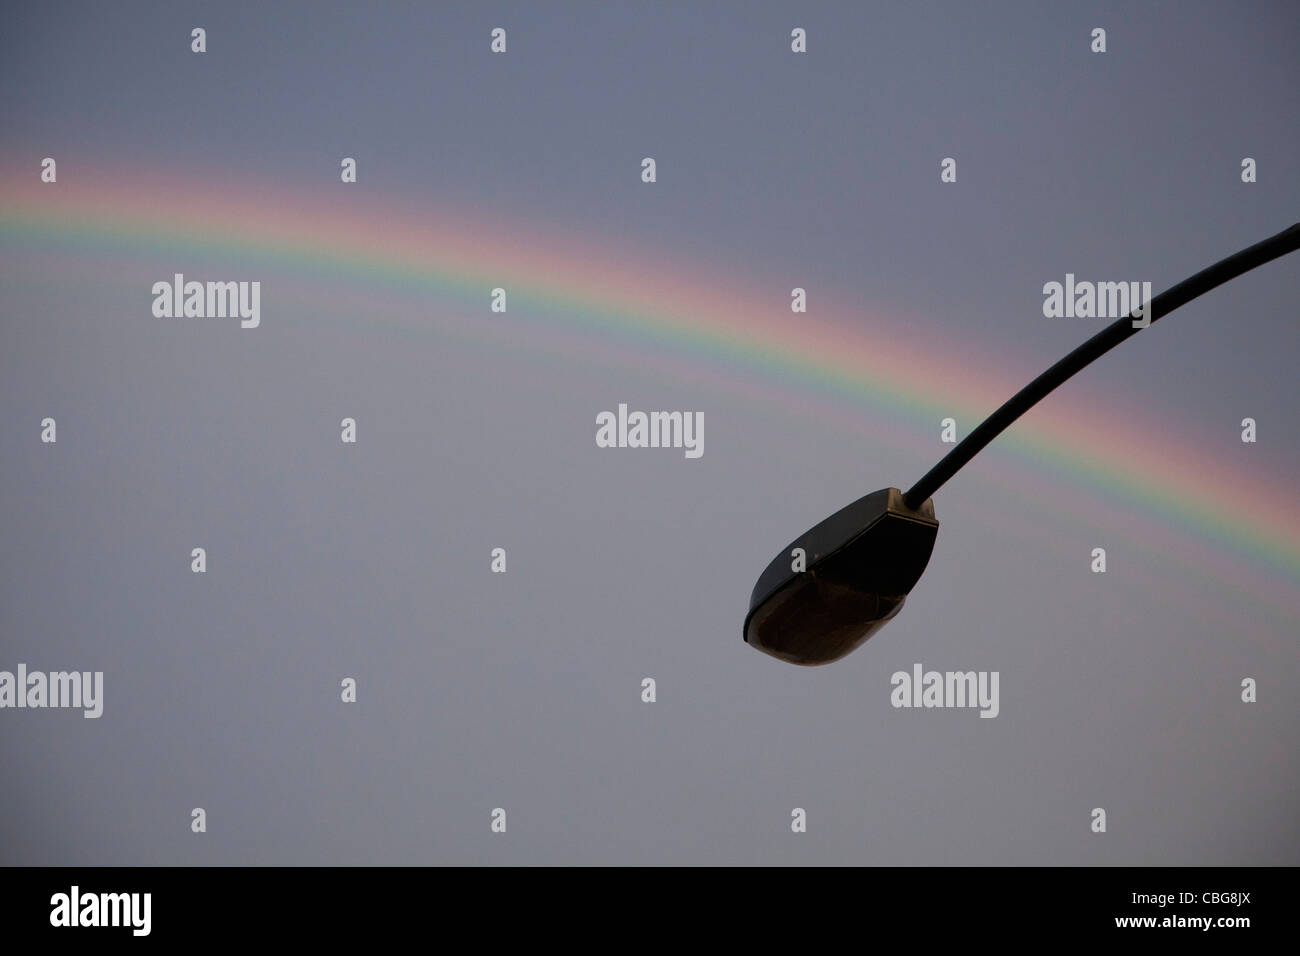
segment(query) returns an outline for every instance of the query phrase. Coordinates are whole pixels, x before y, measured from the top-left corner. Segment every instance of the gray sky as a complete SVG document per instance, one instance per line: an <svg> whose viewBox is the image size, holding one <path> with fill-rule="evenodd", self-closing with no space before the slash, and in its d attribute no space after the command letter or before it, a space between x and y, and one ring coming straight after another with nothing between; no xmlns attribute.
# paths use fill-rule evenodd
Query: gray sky
<svg viewBox="0 0 1300 956"><path fill-rule="evenodd" d="M495 327L455 296L400 294L242 251L201 255L151 239L106 251L9 227L0 232L0 668L104 670L104 717L54 710L0 710L0 862L23 864L306 863L1294 864L1300 861L1295 573L1268 607L1215 580L1205 549L1252 581L1269 573L1188 527L1189 552L1132 544L1126 508L1099 485L1065 483L1069 515L1016 489L1051 477L994 447L935 497L941 527L932 564L900 616L851 657L820 670L789 667L746 648L739 634L754 579L780 547L827 514L875 488L909 485L944 452L937 433L899 442L912 420L847 399L831 419L808 391L743 365L716 369L670 347L642 354L599 327L552 336L543 316L515 309ZM1042 316L1040 286L1065 276L1152 280L1157 290L1297 220L1300 32L1289 4L381 4L10 4L0 36L0 167L35 179L43 156L58 158L60 191L108 168L171 176L240 203L250 187L338 194L338 157L358 157L357 217L379 202L474 210L488 232L579 237L638 270L681 261L734 289L805 287L888 329L910 316L941 351L978 341L1007 395L1101 326ZM1248 473L1285 487L1300 466L1294 427L1300 276L1294 258L1270 265L1178 313L1088 370L1061 400L1132 410L1208 465L1241 453L1236 424L1247 413L1262 423ZM148 287L174 272L263 282L263 326L255 331L153 319ZM595 413L618 406L704 412L705 455L596 448ZM1000 715L890 707L890 674L919 662L931 669L1000 672ZM915 393L946 395L941 364L916 370ZM1107 575L1088 572L1089 551L1110 544ZM958 184L937 182L941 157L958 157ZM342 415L359 421L356 447L338 441ZM487 52L491 27L508 29L508 53ZM659 182L637 181L644 155L657 157ZM789 53L792 27L808 29L808 54ZM1258 159L1259 182L1239 182L1241 157ZM57 445L38 442L44 416L58 419ZM488 552L507 548L508 573L489 573ZM207 28L208 53L190 53L191 27ZM208 573L190 573L189 550L207 548ZM1092 27L1107 29L1108 52L1088 52ZM208 833L190 833L190 808L207 810ZM1089 832L1091 808L1107 809L1108 832ZM489 832L492 808L507 809L507 834ZM1239 700L1245 676L1259 680L1258 703ZM358 680L356 705L338 699L345 676ZM808 832L791 833L793 807L807 809ZM641 678L657 680L658 701L641 703Z"/></svg>

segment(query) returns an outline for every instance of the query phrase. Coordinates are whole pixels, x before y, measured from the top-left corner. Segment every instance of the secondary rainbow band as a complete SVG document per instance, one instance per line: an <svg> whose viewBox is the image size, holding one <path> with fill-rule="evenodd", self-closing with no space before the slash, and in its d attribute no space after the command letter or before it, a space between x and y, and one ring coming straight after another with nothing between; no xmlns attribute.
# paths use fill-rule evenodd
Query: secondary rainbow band
<svg viewBox="0 0 1300 956"><path fill-rule="evenodd" d="M689 263L602 237L574 240L518 222L486 226L482 212L465 214L444 203L417 209L331 184L313 190L252 187L223 171L182 179L98 171L75 182L41 184L34 170L8 166L0 193L0 239L21 244L50 242L92 253L149 254L165 278L199 255L232 255L301 268L335 283L370 285L378 295L442 297L485 310L490 288L508 287L511 307L543 312L593 343L593 355L609 340L683 354L785 386L831 394L933 434L940 418L953 414L969 429L1038 370L1011 377L1003 373L1007 360L955 340L952 329L864 319L825 305L826 297L815 291L811 313L792 317L784 289L758 302L753 289ZM1291 584L1300 579L1300 513L1290 476L1264 476L1228 461L1192 456L1161 428L1146 427L1131 409L1047 401L998 439L997 446L1031 463L1055 480L1082 481L1104 494L1267 565ZM926 332L942 336L943 350L925 347Z"/></svg>

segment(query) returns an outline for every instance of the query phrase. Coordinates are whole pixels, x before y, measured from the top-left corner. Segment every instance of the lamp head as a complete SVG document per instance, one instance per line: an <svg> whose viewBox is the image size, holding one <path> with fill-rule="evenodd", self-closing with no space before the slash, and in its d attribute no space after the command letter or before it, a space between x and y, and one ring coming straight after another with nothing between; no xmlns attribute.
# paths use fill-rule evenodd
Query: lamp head
<svg viewBox="0 0 1300 956"><path fill-rule="evenodd" d="M855 650L901 610L904 600L927 566L939 528L930 498L915 509L907 508L902 491L891 487L867 495L830 516L794 541L767 566L754 588L743 631L745 641L760 651L794 664L807 665L829 664ZM803 570L798 570L795 549L803 549Z"/></svg>

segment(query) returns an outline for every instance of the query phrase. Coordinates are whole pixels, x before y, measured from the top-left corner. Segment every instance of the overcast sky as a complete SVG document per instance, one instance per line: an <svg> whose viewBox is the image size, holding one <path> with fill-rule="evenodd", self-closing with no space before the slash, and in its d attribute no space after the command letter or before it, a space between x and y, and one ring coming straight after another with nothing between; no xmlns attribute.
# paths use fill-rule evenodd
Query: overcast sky
<svg viewBox="0 0 1300 956"><path fill-rule="evenodd" d="M104 671L104 713L0 710L0 862L27 864L619 863L860 864L1297 864L1298 569L1280 575L1202 532L1081 479L1037 500L1018 489L1055 486L1043 467L994 447L934 498L941 527L931 565L901 614L852 656L822 669L795 668L748 649L739 636L753 582L780 547L830 512L879 487L909 487L946 449L903 412L826 394L764 368L627 344L598 319L553 335L543 316L514 309L495 327L453 294L397 293L244 249L200 255L145 235L134 248L40 235L7 222L0 243L0 669ZM733 290L807 288L888 334L901 326L945 360L917 368L913 393L947 395L943 370L967 343L991 387L1010 393L1101 326L1042 316L1042 284L1065 276L1169 284L1300 219L1300 38L1291 4L746 4L13 3L0 36L3 175L37 177L42 157L57 157L60 191L111 168L189 183L241 205L246 188L355 193L360 220L372 203L474 211L488 234L555 235L669 282L679 262ZM1275 263L1186 308L1089 369L1063 400L1131 411L1200 460L1283 487L1296 481L1297 259ZM174 274L262 281L263 326L254 331L155 320L148 288ZM618 406L703 412L704 455L596 448L595 414ZM1000 713L892 708L890 674L924 668L999 672ZM1245 462L1236 424L1248 414L1262 426ZM358 157L361 182L339 183L341 156ZM1216 562L1273 599L1221 582ZM1108 545L1108 573L1089 572L1089 552ZM958 158L958 183L938 182L943 156ZM339 442L343 415L360 423L355 447ZM657 158L658 183L640 183L641 157ZM38 441L43 417L58 420L57 444ZM509 32L504 56L487 49L494 26ZM207 548L208 572L190 573L192 547ZM507 573L489 572L491 548L507 549ZM808 53L790 52L791 28L807 29ZM190 52L192 27L207 29L207 53ZM1258 160L1258 183L1239 180L1245 156ZM1107 29L1107 53L1088 50L1096 26ZM357 680L357 703L340 701L342 678ZM1258 680L1258 702L1241 702L1244 677ZM207 833L190 832L194 807L206 809ZM1135 520L1154 521L1161 535L1142 541ZM792 809L807 811L807 833L791 832ZM496 807L509 815L505 835L489 828Z"/></svg>

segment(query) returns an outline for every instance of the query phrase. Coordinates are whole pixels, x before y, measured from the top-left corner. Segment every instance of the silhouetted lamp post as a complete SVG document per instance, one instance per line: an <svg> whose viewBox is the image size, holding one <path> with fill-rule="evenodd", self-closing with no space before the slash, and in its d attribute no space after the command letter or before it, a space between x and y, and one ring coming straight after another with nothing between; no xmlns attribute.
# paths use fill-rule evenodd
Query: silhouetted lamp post
<svg viewBox="0 0 1300 956"><path fill-rule="evenodd" d="M905 494L894 487L874 492L845 507L806 532L775 557L756 582L743 629L744 640L760 651L792 663L806 665L827 664L855 650L901 610L905 599L927 566L938 530L931 495L993 439L1060 384L1147 325L1133 325L1138 309L1098 333L1023 388L959 443ZM1300 223L1217 263L1150 300L1148 316L1150 324L1195 298L1232 279L1300 247ZM803 549L806 570L793 571L795 548Z"/></svg>

